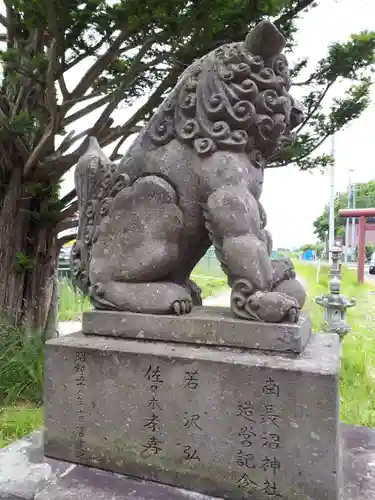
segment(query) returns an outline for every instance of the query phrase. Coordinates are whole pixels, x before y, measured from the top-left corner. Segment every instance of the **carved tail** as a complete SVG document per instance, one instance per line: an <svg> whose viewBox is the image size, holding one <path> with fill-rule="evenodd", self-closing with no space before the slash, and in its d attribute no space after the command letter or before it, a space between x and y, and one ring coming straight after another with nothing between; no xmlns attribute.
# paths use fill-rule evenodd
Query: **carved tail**
<svg viewBox="0 0 375 500"><path fill-rule="evenodd" d="M75 171L75 185L78 199L79 217L79 224L76 242L72 249L71 262L74 284L80 288L85 294L89 293L90 284L89 277L89 268L91 256L91 249L98 236L99 226L103 218L109 214L112 198L130 183L128 177L124 174L118 175L118 167L107 158L94 137L90 137L87 152L80 158Z"/></svg>

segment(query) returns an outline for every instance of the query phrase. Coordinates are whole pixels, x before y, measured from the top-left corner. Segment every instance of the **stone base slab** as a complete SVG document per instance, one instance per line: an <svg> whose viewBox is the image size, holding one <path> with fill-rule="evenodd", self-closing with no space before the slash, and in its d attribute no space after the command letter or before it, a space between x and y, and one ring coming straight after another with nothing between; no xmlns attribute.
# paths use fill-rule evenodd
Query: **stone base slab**
<svg viewBox="0 0 375 500"><path fill-rule="evenodd" d="M159 315L125 312L92 310L83 314L82 330L84 334L117 337L133 339L199 344L277 351L289 351L297 353L302 352L311 335L311 320L303 314L297 324L281 323L277 324L248 321L234 318L229 308L219 307L195 307L191 313L183 316Z"/></svg>
<svg viewBox="0 0 375 500"><path fill-rule="evenodd" d="M269 354L259 351L244 351L236 349L129 340L79 335L74 335L47 342L46 377L46 428L45 453L51 457L194 490L204 494L232 499L268 500L273 497L288 500L338 500L338 401L339 341L337 335L313 335L302 355Z"/></svg>
<svg viewBox="0 0 375 500"><path fill-rule="evenodd" d="M0 500L172 500L215 500L214 498L199 494L193 491L175 488L149 481L144 481L100 470L44 457L43 440L43 433L38 431L24 439L13 443L0 451ZM341 425L341 446L343 457L343 483L339 500L375 500L375 430L366 428Z"/></svg>

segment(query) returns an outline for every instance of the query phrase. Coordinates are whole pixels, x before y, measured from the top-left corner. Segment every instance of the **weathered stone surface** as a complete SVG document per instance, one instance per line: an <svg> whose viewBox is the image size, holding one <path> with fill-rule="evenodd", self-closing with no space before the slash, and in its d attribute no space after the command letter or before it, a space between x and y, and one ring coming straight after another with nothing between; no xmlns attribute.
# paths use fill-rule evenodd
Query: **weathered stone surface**
<svg viewBox="0 0 375 500"><path fill-rule="evenodd" d="M357 427L341 425L342 433L343 473L344 485L342 493L342 500L375 500L375 430L362 427Z"/></svg>
<svg viewBox="0 0 375 500"><path fill-rule="evenodd" d="M80 219L77 240L72 256L76 282L99 309L178 315L189 313L194 305L201 305L200 289L189 279L192 270L212 244L227 276L232 290L231 307L234 314L242 319L272 322L296 322L306 297L303 287L295 278L293 265L289 259L271 260L272 238L266 229L267 217L260 200L262 194L265 165L277 160L285 146L290 146L294 139L293 131L303 120L302 107L290 94L291 81L287 58L281 53L286 42L282 34L269 21L261 21L243 42L223 45L196 61L182 74L175 87L164 101L118 165L112 164L92 137L89 148L78 163L75 177Z"/></svg>
<svg viewBox="0 0 375 500"><path fill-rule="evenodd" d="M265 500L273 497L288 500L337 500L338 493L337 470L339 341L336 335L313 335L302 355L269 354L259 351L246 352L236 349L138 341L76 335L48 342L46 369L46 430L45 451L48 456L188 488L207 494L234 499L250 498Z"/></svg>
<svg viewBox="0 0 375 500"><path fill-rule="evenodd" d="M153 482L140 480L82 466L75 466L67 476L36 495L35 500L215 500L214 498L191 491L176 488Z"/></svg>
<svg viewBox="0 0 375 500"><path fill-rule="evenodd" d="M192 343L266 350L302 352L311 334L311 322L308 317L302 316L297 324L250 322L233 317L229 308L217 307L197 307L188 315L181 317L175 317L168 315L157 315L111 311L90 311L83 314L82 330L83 334L109 336L133 339L171 341L175 342Z"/></svg>
<svg viewBox="0 0 375 500"><path fill-rule="evenodd" d="M43 456L42 432L37 432L0 451L0 499L5 500L92 500L213 500L215 499L192 491L175 488L153 482L140 480L74 464L52 460ZM375 430L366 428L341 425L341 446L343 458L343 485L340 500L375 500ZM60 471L51 475L44 473L42 483L40 471L51 470Z"/></svg>
<svg viewBox="0 0 375 500"><path fill-rule="evenodd" d="M71 464L50 459L44 458L43 447L43 432L36 432L24 439L13 443L0 451L0 500L30 500L34 499L36 493L42 490L48 485L55 482L60 477L68 470Z"/></svg>

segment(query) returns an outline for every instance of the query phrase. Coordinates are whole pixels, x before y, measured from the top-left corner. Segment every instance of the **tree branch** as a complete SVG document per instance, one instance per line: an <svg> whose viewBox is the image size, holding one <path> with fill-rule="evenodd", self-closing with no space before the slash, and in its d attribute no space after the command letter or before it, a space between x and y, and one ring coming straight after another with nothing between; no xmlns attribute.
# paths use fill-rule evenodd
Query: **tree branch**
<svg viewBox="0 0 375 500"><path fill-rule="evenodd" d="M169 76L163 80L155 90L146 103L138 109L130 119L121 126L108 129L108 131L102 130L97 138L101 147L105 147L111 144L118 139L123 136L127 137L133 133L137 133L141 130L137 125L140 120L144 117L146 113L151 112L160 102L163 95L168 88L173 86L180 72L176 66L170 72ZM54 155L46 159L43 165L43 177L48 176L51 182L57 180L76 164L79 159L85 152L87 148L87 140L85 139L74 152L58 158ZM74 143L79 138L94 135L94 129L92 128L81 133L74 139ZM73 138L70 140L73 142Z"/></svg>
<svg viewBox="0 0 375 500"><path fill-rule="evenodd" d="M101 143L101 147L107 146L122 136L125 135L129 136L132 128L137 125L139 121L143 118L148 111L152 111L160 102L162 96L168 88L174 84L180 71L176 68L173 68L168 77L163 80L152 94L146 103L137 110L131 118L120 127L115 127L110 131L108 135Z"/></svg>
<svg viewBox="0 0 375 500"><path fill-rule="evenodd" d="M321 94L318 100L313 107L306 115L303 121L296 131L297 135L303 129L312 117L317 110L323 100L327 94L329 90L335 82L331 80L327 85L325 89Z"/></svg>
<svg viewBox="0 0 375 500"><path fill-rule="evenodd" d="M58 49L60 54L64 54L64 39L59 28L58 23L58 15L55 3L55 0L48 0L46 3L47 8L48 28L51 36L55 41L56 46L57 44L56 53ZM51 43L52 45L52 40Z"/></svg>
<svg viewBox="0 0 375 500"><path fill-rule="evenodd" d="M78 200L74 200L68 207L61 211L58 218L58 222L61 222L74 216L78 210Z"/></svg>
<svg viewBox="0 0 375 500"><path fill-rule="evenodd" d="M76 196L76 191L77 190L73 189L63 197L60 200L60 201L64 206L67 205L73 201Z"/></svg>
<svg viewBox="0 0 375 500"><path fill-rule="evenodd" d="M15 12L11 4L11 2L7 1L5 1L6 9L6 16L8 25L7 28L8 48L13 47L16 36L16 25L17 17Z"/></svg>
<svg viewBox="0 0 375 500"><path fill-rule="evenodd" d="M102 38L101 40L87 50L80 54L74 59L68 63L65 63L63 67L62 68L62 72L65 72L64 73L68 71L88 57L91 56L95 55L102 45L107 41L106 38Z"/></svg>
<svg viewBox="0 0 375 500"><path fill-rule="evenodd" d="M114 149L110 157L111 162L112 161L115 161L117 158L119 151L119 150L126 140L128 136L124 135L119 141L115 148Z"/></svg>
<svg viewBox="0 0 375 500"><path fill-rule="evenodd" d="M85 94L87 90L91 87L94 82L102 72L103 70L107 68L110 63L116 56L119 52L122 44L126 39L127 35L127 31L124 29L113 42L104 54L100 56L97 60L84 75L81 80L76 87L72 92L72 97L75 98L79 97Z"/></svg>
<svg viewBox="0 0 375 500"><path fill-rule="evenodd" d="M58 64L57 45L57 40L52 38L51 44L49 48L48 54L50 59L48 68L46 76L46 97L48 106L51 116L51 126L52 132L56 130L58 123L59 117L56 92L55 83L55 72ZM51 0L47 0L50 2Z"/></svg>
<svg viewBox="0 0 375 500"><path fill-rule="evenodd" d="M0 24L7 29L9 25L8 22L7 18L4 15L0 14Z"/></svg>
<svg viewBox="0 0 375 500"><path fill-rule="evenodd" d="M70 96L70 94L67 88L65 80L63 75L61 75L58 80L59 85L60 89L63 99L63 101L67 102L69 100Z"/></svg>
<svg viewBox="0 0 375 500"><path fill-rule="evenodd" d="M26 98L29 94L30 93L30 89L26 85L22 85L24 86L21 86L18 93L17 98L11 113L12 118L16 118L15 117L19 112L22 108L24 102Z"/></svg>
<svg viewBox="0 0 375 500"><path fill-rule="evenodd" d="M266 166L266 169L281 168L293 163L296 163L304 159L321 146L325 141L328 138L332 135L331 131L330 133L325 134L315 145L302 155L285 162L281 162L281 163L268 166Z"/></svg>
<svg viewBox="0 0 375 500"><path fill-rule="evenodd" d="M24 174L25 178L29 177L37 164L45 152L46 148L50 147L54 140L55 134L59 126L61 118L57 101L55 82L55 78L56 68L58 64L57 46L57 42L55 38L52 38L49 50L49 56L50 60L46 75L46 98L48 107L50 114L50 121L44 133L39 142L30 155L26 162L24 169Z"/></svg>
<svg viewBox="0 0 375 500"><path fill-rule="evenodd" d="M300 0L294 7L288 10L277 19L273 23L279 28L281 28L283 24L293 19L300 13L308 7L313 4L315 0Z"/></svg>
<svg viewBox="0 0 375 500"><path fill-rule="evenodd" d="M90 104L84 108L77 111L65 118L62 123L62 127L66 127L72 123L82 118L92 112L101 107L110 101L114 95L118 94L118 89L117 89L111 93L106 95Z"/></svg>
<svg viewBox="0 0 375 500"><path fill-rule="evenodd" d="M75 218L70 218L60 222L55 226L55 234L58 234L66 230L71 229L77 228L79 223L79 219L77 217Z"/></svg>
<svg viewBox="0 0 375 500"><path fill-rule="evenodd" d="M95 130L100 130L105 124L112 113L117 107L119 103L122 99L125 91L134 81L137 76L142 72L156 65L160 62L165 60L165 54L161 54L148 64L141 64L142 59L155 40L155 37L150 37L143 45L134 59L126 75L123 75L120 85L112 92L106 95L94 102L70 115L63 122L63 126L65 127L99 108L108 102L107 108L103 112L101 116L97 121L93 129L95 136ZM86 96L77 99L77 101L81 101L86 100ZM64 108L68 103L64 103Z"/></svg>
<svg viewBox="0 0 375 500"><path fill-rule="evenodd" d="M75 99L70 99L71 95L68 100L64 101L63 106L69 109L78 104L97 97L101 97L103 95L103 91L101 90L97 90L99 91L93 91L88 94L85 95Z"/></svg>

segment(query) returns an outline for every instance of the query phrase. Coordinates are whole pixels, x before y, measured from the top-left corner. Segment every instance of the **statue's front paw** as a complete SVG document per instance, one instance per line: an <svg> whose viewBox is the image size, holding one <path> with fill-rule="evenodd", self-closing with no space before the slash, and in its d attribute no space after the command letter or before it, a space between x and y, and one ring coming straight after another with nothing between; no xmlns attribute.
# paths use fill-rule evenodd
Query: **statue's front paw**
<svg viewBox="0 0 375 500"><path fill-rule="evenodd" d="M306 301L307 295L305 290L302 284L296 279L288 279L281 282L275 287L273 291L284 294L296 300L300 309L302 309Z"/></svg>
<svg viewBox="0 0 375 500"><path fill-rule="evenodd" d="M298 302L295 298L279 292L257 292L248 299L249 307L254 310L261 321L274 322L289 322L294 323L298 322L300 310Z"/></svg>
<svg viewBox="0 0 375 500"><path fill-rule="evenodd" d="M276 323L283 322L290 322L294 323L298 322L300 309L298 301L294 298L283 293L273 291L271 292L258 291L253 293L247 281L243 280L238 280L234 285L232 289L231 300L231 309L235 316L244 319Z"/></svg>

